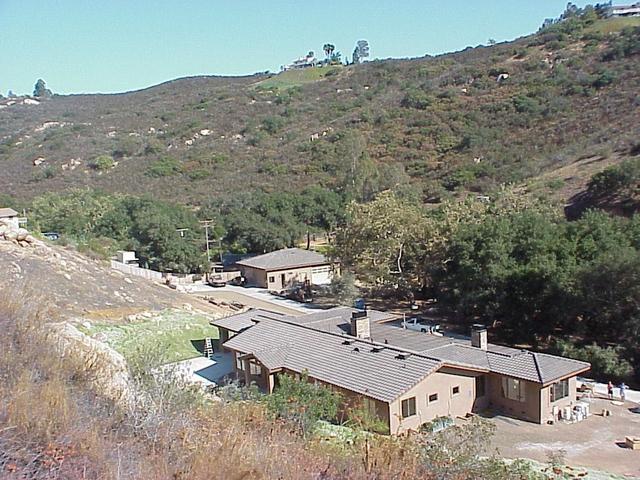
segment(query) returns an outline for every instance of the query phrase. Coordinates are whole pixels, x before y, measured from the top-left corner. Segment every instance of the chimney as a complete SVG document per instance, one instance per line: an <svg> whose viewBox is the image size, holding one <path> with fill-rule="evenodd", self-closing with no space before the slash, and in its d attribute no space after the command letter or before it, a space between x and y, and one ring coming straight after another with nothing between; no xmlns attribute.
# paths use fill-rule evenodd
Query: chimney
<svg viewBox="0 0 640 480"><path fill-rule="evenodd" d="M486 327L481 324L473 324L471 332L471 343L473 347L479 348L486 351L488 346L487 331Z"/></svg>
<svg viewBox="0 0 640 480"><path fill-rule="evenodd" d="M351 328L350 332L353 337L364 339L370 339L370 321L366 310L352 312L351 320Z"/></svg>

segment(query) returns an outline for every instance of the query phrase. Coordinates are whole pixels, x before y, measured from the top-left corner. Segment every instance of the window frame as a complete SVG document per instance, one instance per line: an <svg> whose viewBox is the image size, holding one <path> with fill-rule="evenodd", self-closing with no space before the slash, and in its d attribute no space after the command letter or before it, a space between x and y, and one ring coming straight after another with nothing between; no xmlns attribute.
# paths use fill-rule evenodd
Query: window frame
<svg viewBox="0 0 640 480"><path fill-rule="evenodd" d="M409 418L417 414L416 403L416 397L414 396L409 398L401 400L401 413L402 419Z"/></svg>
<svg viewBox="0 0 640 480"><path fill-rule="evenodd" d="M452 387L452 397L460 394L460 386L458 385Z"/></svg>
<svg viewBox="0 0 640 480"><path fill-rule="evenodd" d="M554 383L550 387L550 399L551 403L561 400L565 398L569 397L570 392L569 385L569 379L564 379ZM559 397L557 389L560 389L560 395Z"/></svg>
<svg viewBox="0 0 640 480"><path fill-rule="evenodd" d="M502 377L502 394L503 398L513 401L516 401L522 403L526 403L526 383L522 380L510 377Z"/></svg>
<svg viewBox="0 0 640 480"><path fill-rule="evenodd" d="M436 392L427 395L427 403L430 405L439 401L439 394ZM436 398L432 400L432 397L434 397Z"/></svg>

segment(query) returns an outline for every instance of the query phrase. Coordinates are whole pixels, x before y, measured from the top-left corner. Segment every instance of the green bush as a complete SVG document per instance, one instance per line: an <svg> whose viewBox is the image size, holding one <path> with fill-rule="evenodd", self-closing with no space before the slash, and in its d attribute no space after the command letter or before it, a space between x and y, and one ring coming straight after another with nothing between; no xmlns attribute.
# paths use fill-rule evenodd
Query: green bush
<svg viewBox="0 0 640 480"><path fill-rule="evenodd" d="M515 108L518 113L529 114L536 114L540 112L541 108L540 103L536 99L529 96L519 95L513 98L513 103Z"/></svg>
<svg viewBox="0 0 640 480"><path fill-rule="evenodd" d="M593 175L588 184L588 191L593 194L598 196L611 195L618 193L627 189L640 180L640 159L623 161L620 165L609 167L604 170Z"/></svg>
<svg viewBox="0 0 640 480"><path fill-rule="evenodd" d="M401 103L402 106L406 108L413 108L421 110L427 109L433 102L433 98L425 92L415 89L410 89L405 95Z"/></svg>
<svg viewBox="0 0 640 480"><path fill-rule="evenodd" d="M605 70L600 72L595 79L592 84L596 89L600 89L612 84L615 80L616 76L615 73L609 70Z"/></svg>
<svg viewBox="0 0 640 480"><path fill-rule="evenodd" d="M93 160L90 164L91 168L100 171L107 171L114 167L115 163L113 158L108 155L100 155Z"/></svg>
<svg viewBox="0 0 640 480"><path fill-rule="evenodd" d="M190 180L196 181L197 180L201 180L207 178L211 176L211 172L207 170L202 168L197 168L199 169L192 170L187 173L187 177L188 176Z"/></svg>
<svg viewBox="0 0 640 480"><path fill-rule="evenodd" d="M271 116L266 118L262 122L262 126L265 131L271 135L273 135L280 131L284 125L284 122L282 118L278 117Z"/></svg>
<svg viewBox="0 0 640 480"><path fill-rule="evenodd" d="M147 175L153 177L163 177L170 176L178 174L182 172L182 167L179 161L172 157L166 156L152 163L149 167L147 171Z"/></svg>
<svg viewBox="0 0 640 480"><path fill-rule="evenodd" d="M333 422L337 420L338 413L342 400L341 395L320 384L309 383L308 374L304 373L298 379L286 374L278 375L278 386L273 393L265 398L265 403L268 409L274 416L288 420L298 426L303 434L311 433L317 421L322 420Z"/></svg>
<svg viewBox="0 0 640 480"><path fill-rule="evenodd" d="M165 150L164 146L158 139L152 138L148 140L146 145L144 149L144 155L155 155L160 153Z"/></svg>

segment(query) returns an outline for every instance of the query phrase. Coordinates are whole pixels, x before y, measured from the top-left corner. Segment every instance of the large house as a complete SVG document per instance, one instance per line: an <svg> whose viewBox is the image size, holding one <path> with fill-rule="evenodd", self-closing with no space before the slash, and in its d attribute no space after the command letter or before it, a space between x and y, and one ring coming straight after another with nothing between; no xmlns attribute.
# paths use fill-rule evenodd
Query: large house
<svg viewBox="0 0 640 480"><path fill-rule="evenodd" d="M266 392L272 392L277 386L279 372L298 376L306 372L310 380L327 386L342 393L347 404L358 403L386 424L390 433L401 433L415 429L439 416L460 417L490 407L514 417L538 423L545 423L576 402L576 376L590 368L590 364L570 359L487 343L487 330L478 325L472 332L471 339L447 337L407 330L389 322L397 320L393 315L373 310L364 311L346 307L338 307L296 317L283 315L263 310L255 310L212 321L220 330L220 338L224 349L234 354L236 376L247 383L254 382Z"/></svg>
<svg viewBox="0 0 640 480"><path fill-rule="evenodd" d="M334 265L323 255L313 251L296 248L287 248L239 261L234 265L240 270L248 285L264 288L274 291L279 291L309 282L315 285L324 285L330 283L335 271Z"/></svg>

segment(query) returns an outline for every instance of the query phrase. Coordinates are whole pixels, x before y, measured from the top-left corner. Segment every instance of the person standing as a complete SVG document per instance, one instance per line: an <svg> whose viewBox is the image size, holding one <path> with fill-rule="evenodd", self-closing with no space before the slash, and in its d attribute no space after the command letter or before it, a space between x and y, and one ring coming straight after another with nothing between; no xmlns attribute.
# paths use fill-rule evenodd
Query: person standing
<svg viewBox="0 0 640 480"><path fill-rule="evenodd" d="M612 382L610 381L609 381L607 386L608 396L609 400L613 400L614 386Z"/></svg>
<svg viewBox="0 0 640 480"><path fill-rule="evenodd" d="M620 393L620 397L622 402L625 402L626 396L626 392L627 387L624 382L622 382L619 387Z"/></svg>

